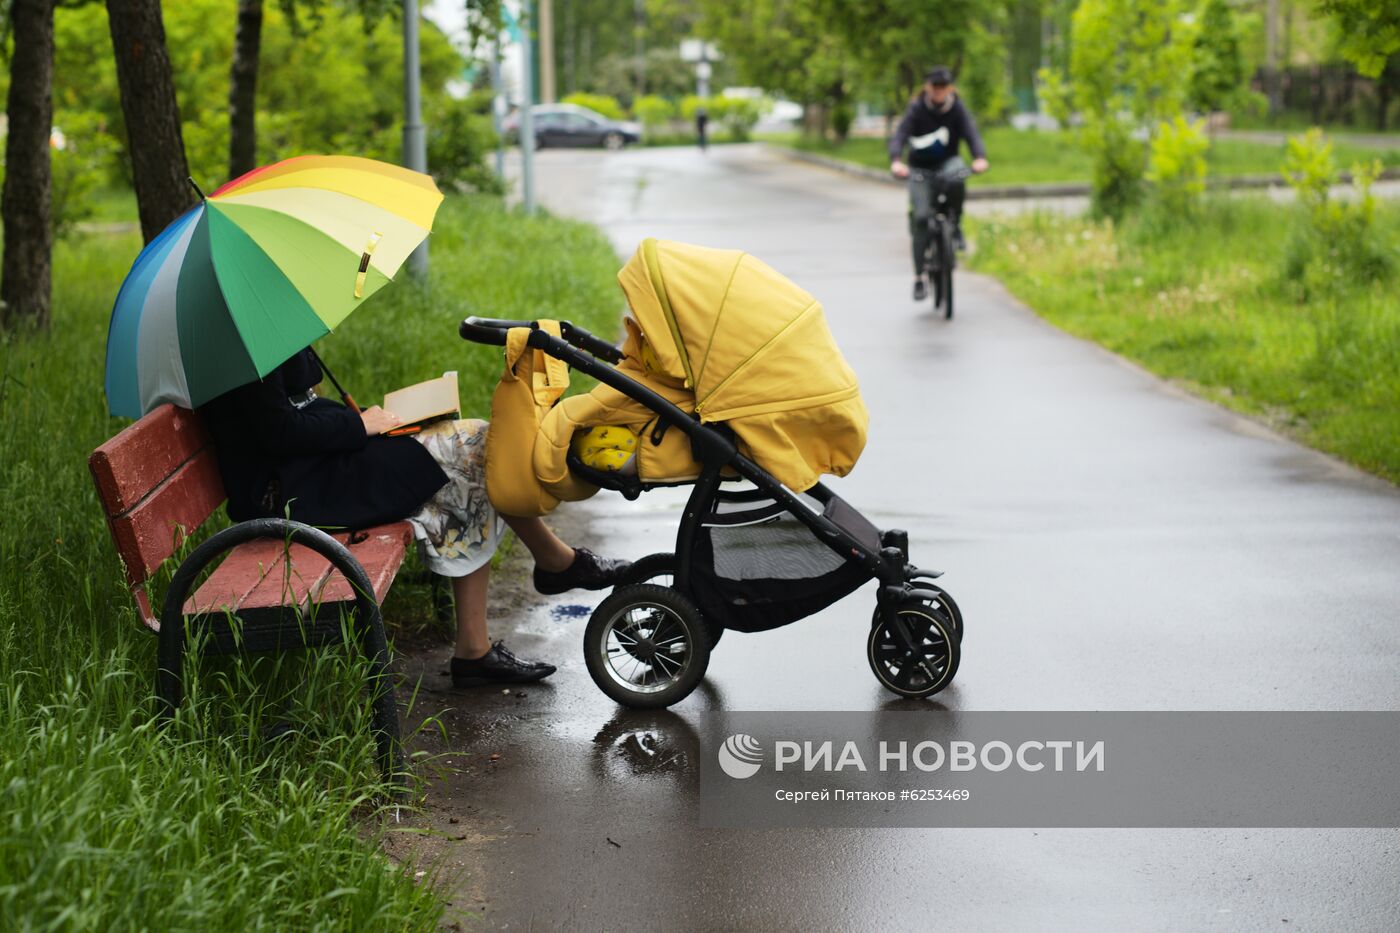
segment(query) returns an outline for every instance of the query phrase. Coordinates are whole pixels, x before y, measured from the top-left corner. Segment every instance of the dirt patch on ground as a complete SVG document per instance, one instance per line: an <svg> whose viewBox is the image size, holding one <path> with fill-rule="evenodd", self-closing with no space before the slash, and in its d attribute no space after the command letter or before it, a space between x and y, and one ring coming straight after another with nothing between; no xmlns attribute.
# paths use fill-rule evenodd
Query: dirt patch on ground
<svg viewBox="0 0 1400 933"><path fill-rule="evenodd" d="M481 867L493 848L523 834L484 810L473 799L474 791L488 784L497 792L514 777L509 751L511 727L549 700L552 684L453 690L450 682L451 632L427 621L432 601L420 593L409 613L414 619L394 631L395 668L399 676L399 696L406 748L420 781L420 797L383 836L383 851L423 883L432 883L449 899L443 925L447 930L479 926L490 914L490 892L483 887ZM491 638L504 640L522 656L547 656L556 663L561 648L538 635L539 623L521 624L551 607L570 615L583 608L540 597L531 584L533 562L527 549L512 538L493 571L488 606ZM564 540L576 546L592 546L585 516L566 510L548 523Z"/></svg>

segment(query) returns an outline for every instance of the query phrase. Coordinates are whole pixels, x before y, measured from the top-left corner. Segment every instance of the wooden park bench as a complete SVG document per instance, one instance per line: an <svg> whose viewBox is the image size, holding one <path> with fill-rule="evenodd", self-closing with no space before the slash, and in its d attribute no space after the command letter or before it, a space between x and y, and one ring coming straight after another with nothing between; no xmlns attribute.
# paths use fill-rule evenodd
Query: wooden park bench
<svg viewBox="0 0 1400 933"><path fill-rule="evenodd" d="M156 689L163 715L172 715L183 697L183 661L189 632L204 625L203 650L209 654L274 651L339 643L349 625L370 663L369 687L380 767L388 778L403 775L398 715L388 668L389 656L380 605L395 579L413 535L407 521L334 536L305 524L277 518L251 520L220 530L193 550L176 568L157 616L146 588L155 571L219 508L226 498L211 441L195 413L166 404L148 414L93 451L89 463L131 591L145 625L158 635ZM222 560L195 590L195 581L222 556Z"/></svg>

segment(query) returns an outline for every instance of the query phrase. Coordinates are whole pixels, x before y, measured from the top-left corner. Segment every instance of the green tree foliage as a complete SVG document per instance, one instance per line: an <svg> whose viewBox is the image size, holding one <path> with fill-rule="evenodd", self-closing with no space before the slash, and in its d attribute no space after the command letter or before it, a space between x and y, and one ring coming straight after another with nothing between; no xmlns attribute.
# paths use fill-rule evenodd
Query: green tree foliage
<svg viewBox="0 0 1400 933"><path fill-rule="evenodd" d="M1339 50L1363 74L1370 77L1380 77L1389 57L1400 51L1400 4L1392 0L1320 0L1319 9L1331 16L1337 25L1340 39Z"/></svg>
<svg viewBox="0 0 1400 933"><path fill-rule="evenodd" d="M674 100L694 91L696 84L694 65L681 60L678 46L648 48L643 52L641 72L647 95L658 95ZM573 87L616 98L622 104L635 103L638 74L635 56L611 55L596 63L589 74L576 80Z"/></svg>
<svg viewBox="0 0 1400 933"><path fill-rule="evenodd" d="M922 84L924 74L931 65L943 64L953 69L970 105L985 118L999 118L1009 106L1009 59L1005 38L1010 18L1006 0L878 0L856 4L845 0L820 0L818 5L826 23L840 35L863 84L880 93L891 113L899 113Z"/></svg>
<svg viewBox="0 0 1400 933"><path fill-rule="evenodd" d="M1180 17L1180 4L1171 0L1083 0L1073 17L1070 79L1072 102L1083 121L1082 138L1093 157L1092 208L1097 215L1118 218L1139 201L1146 158L1146 142L1155 128L1180 113L1186 94L1193 35Z"/></svg>
<svg viewBox="0 0 1400 933"><path fill-rule="evenodd" d="M831 126L840 138L851 120L855 99L879 99L889 114L900 113L922 84L925 71L934 64L946 64L956 71L960 90L982 121L996 121L1009 110L1011 99L1005 34L1009 20L1007 0L874 0L855 4L846 0L753 0L745 5L745 16L735 16L732 3L703 0L703 29L717 40L740 80L804 104L808 111L807 131L818 135Z"/></svg>
<svg viewBox="0 0 1400 933"><path fill-rule="evenodd" d="M1005 26L1007 17L1005 8L992 5L983 9L985 18L974 22L968 34L965 62L957 81L957 88L982 123L996 123L1005 120L1012 108L1011 80Z"/></svg>
<svg viewBox="0 0 1400 933"><path fill-rule="evenodd" d="M676 117L677 111L676 106L664 97L656 95L644 95L633 101L633 114L649 133L664 131L670 122Z"/></svg>
<svg viewBox="0 0 1400 933"><path fill-rule="evenodd" d="M573 104L586 108L612 120L622 120L625 116L625 112L617 98L605 95L581 92L576 92L562 97L562 102Z"/></svg>
<svg viewBox="0 0 1400 933"><path fill-rule="evenodd" d="M473 190L498 194L504 191L503 181L485 164L484 156L498 144L491 114L492 94L489 90L480 90L461 100L444 95L433 96L424 112L428 163L431 172L443 187L458 190Z"/></svg>
<svg viewBox="0 0 1400 933"><path fill-rule="evenodd" d="M296 32L278 3L266 8L258 89L258 160L261 164L304 153L345 153L398 162L401 152L402 102L402 52L400 24L392 15L370 20L343 4L325 3L312 21L305 12ZM226 179L229 128L227 102L236 0L183 0L165 5L164 18L191 173L207 192ZM55 125L79 127L69 142L80 153L108 145L101 137L114 139L113 155L102 169L110 181L126 182L125 133L104 7L94 4L56 11ZM447 83L460 75L464 62L442 33L425 22L421 48L425 114L450 116L460 105L447 95ZM464 154L458 153L452 164L432 166L448 184L465 179ZM489 136L462 130L471 114L469 104L453 134L459 144L490 144ZM473 163L486 149L465 153Z"/></svg>
<svg viewBox="0 0 1400 933"><path fill-rule="evenodd" d="M1163 217L1171 219L1191 216L1205 190L1206 168L1205 156L1209 143L1204 131L1204 121L1189 122L1181 115L1158 126L1151 143L1146 178L1151 185L1153 202Z"/></svg>
<svg viewBox="0 0 1400 933"><path fill-rule="evenodd" d="M1240 31L1227 0L1203 0L1197 12L1196 33L1192 46L1191 74L1189 91L1191 102L1202 111L1223 110L1234 100L1244 83L1245 70Z"/></svg>
<svg viewBox="0 0 1400 933"><path fill-rule="evenodd" d="M1283 173L1298 199L1305 222L1295 227L1284 266L1288 278L1300 283L1305 297L1339 291L1356 282L1374 281L1389 276L1395 264L1394 250L1377 239L1374 228L1375 200L1370 188L1381 170L1377 161L1352 166L1354 197L1339 200L1330 196L1339 179L1333 155L1333 145L1317 127L1301 135L1289 138Z"/></svg>
<svg viewBox="0 0 1400 933"><path fill-rule="evenodd" d="M561 94L583 91L615 96L626 106L637 96L648 93L677 97L694 88L694 70L679 58L679 41L696 33L700 0L553 0L555 39L555 70ZM724 62L716 66L723 78Z"/></svg>
<svg viewBox="0 0 1400 933"><path fill-rule="evenodd" d="M740 82L761 87L806 106L810 114L821 115L807 126L809 131L824 129L826 110L840 106L851 96L853 71L847 44L827 15L826 0L754 0L746 4L746 17L735 16L732 4L718 0L704 0L702 27L706 35L716 39Z"/></svg>

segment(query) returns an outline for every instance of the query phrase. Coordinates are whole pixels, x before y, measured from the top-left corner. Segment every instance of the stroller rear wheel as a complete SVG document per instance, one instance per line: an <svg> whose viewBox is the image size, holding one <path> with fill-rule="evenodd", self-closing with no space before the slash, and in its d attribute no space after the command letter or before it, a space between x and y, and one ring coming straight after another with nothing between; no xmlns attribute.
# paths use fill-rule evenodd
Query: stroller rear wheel
<svg viewBox="0 0 1400 933"><path fill-rule="evenodd" d="M638 584L647 583L671 588L674 584L677 561L676 554L667 552L662 552L644 556L633 563L627 580L628 584ZM712 650L724 634L724 626L708 617L704 619L706 629L709 634L709 645Z"/></svg>
<svg viewBox="0 0 1400 933"><path fill-rule="evenodd" d="M867 647L868 659L876 678L889 690L903 697L920 698L936 694L953 680L960 660L960 644L948 615L921 600L907 600L896 609L897 618L907 633L907 638L890 622L879 618L870 631Z"/></svg>
<svg viewBox="0 0 1400 933"><path fill-rule="evenodd" d="M703 678L709 659L709 638L703 617L692 602L676 590L652 584L633 584L619 587L594 610L583 636L586 665L596 685L617 703L634 708L656 708L669 706L687 697Z"/></svg>

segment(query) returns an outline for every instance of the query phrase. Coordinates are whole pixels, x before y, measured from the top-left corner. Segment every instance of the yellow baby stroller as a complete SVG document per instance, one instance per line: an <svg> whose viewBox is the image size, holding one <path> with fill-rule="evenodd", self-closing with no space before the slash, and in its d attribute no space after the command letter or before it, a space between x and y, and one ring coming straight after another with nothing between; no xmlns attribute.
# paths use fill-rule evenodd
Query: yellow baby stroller
<svg viewBox="0 0 1400 933"><path fill-rule="evenodd" d="M467 318L459 328L464 340L506 346L506 369L494 398L487 456L487 488L496 509L511 514L545 514L561 500L580 500L606 487L631 498L657 486L692 485L672 552L645 556L592 614L584 635L586 665L599 688L624 706L667 707L686 697L703 678L710 652L726 629L749 632L782 626L818 612L872 579L880 581L866 654L881 684L904 697L928 697L950 684L959 665L962 617L953 599L932 581L941 575L910 564L906 531L879 529L819 481L822 474L845 475L864 447L867 416L855 376L832 339L819 303L797 285L746 253L648 239L618 275L630 305L621 349L567 322ZM601 382L593 391L561 400L571 366Z"/></svg>

